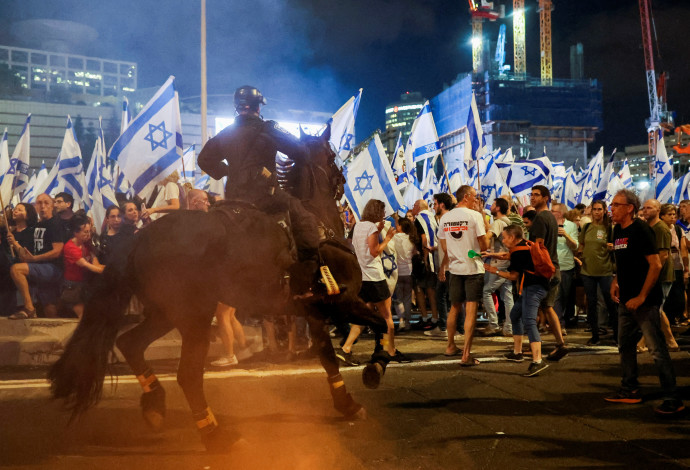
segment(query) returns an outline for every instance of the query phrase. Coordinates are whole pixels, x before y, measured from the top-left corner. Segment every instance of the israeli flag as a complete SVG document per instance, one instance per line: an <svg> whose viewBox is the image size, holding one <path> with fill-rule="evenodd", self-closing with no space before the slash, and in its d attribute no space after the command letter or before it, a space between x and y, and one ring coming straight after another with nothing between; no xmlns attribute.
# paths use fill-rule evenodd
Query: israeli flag
<svg viewBox="0 0 690 470"><path fill-rule="evenodd" d="M35 185L37 177L36 171L33 169L32 175L26 188L21 198L21 202L30 203L34 195Z"/></svg>
<svg viewBox="0 0 690 470"><path fill-rule="evenodd" d="M53 194L61 192L67 192L73 196L75 209L81 207L82 203L88 207L89 203L89 196L86 189L86 182L80 148L77 141L73 125L69 115L68 120L61 150L55 163L44 183L38 188L37 195L42 193Z"/></svg>
<svg viewBox="0 0 690 470"><path fill-rule="evenodd" d="M129 108L128 98L124 97L123 102L122 112L121 119L121 125L120 134L123 134L125 130L129 125L131 121L132 117Z"/></svg>
<svg viewBox="0 0 690 470"><path fill-rule="evenodd" d="M177 169L181 177L182 182L194 182L195 168L196 157L195 150L195 144L192 144L188 149L184 151L183 156Z"/></svg>
<svg viewBox="0 0 690 470"><path fill-rule="evenodd" d="M618 174L624 187L630 190L633 186L633 182L629 167L628 161L626 157L623 163L622 167Z"/></svg>
<svg viewBox="0 0 690 470"><path fill-rule="evenodd" d="M118 163L125 177L131 182L134 193L145 199L149 197L157 183L173 173L182 156L182 136L179 107L179 100L172 75L130 124L110 149L110 158Z"/></svg>
<svg viewBox="0 0 690 470"><path fill-rule="evenodd" d="M408 183L408 177L405 170L404 148L402 144L402 132L399 133L396 145L392 158L391 167L399 189L402 190Z"/></svg>
<svg viewBox="0 0 690 470"><path fill-rule="evenodd" d="M368 147L356 156L345 169L344 173L346 178L345 191L345 196L358 220L365 205L371 199L377 199L383 201L386 207L386 217L403 208L403 199L399 191L389 163L379 136L375 134Z"/></svg>
<svg viewBox="0 0 690 470"><path fill-rule="evenodd" d="M330 141L336 150L336 152L343 162L353 149L355 145L355 121L362 94L362 89L360 88L357 94L349 99L328 121L331 125L331 137Z"/></svg>
<svg viewBox="0 0 690 470"><path fill-rule="evenodd" d="M216 180L212 178L208 179L204 189L206 191L212 196L219 198L223 198L225 193L225 187L227 180L227 176L225 176L219 180Z"/></svg>
<svg viewBox="0 0 690 470"><path fill-rule="evenodd" d="M501 152L499 148L496 151L480 157L480 170L481 174L479 179L481 187L480 195L485 202L485 208L489 209L497 197L503 194L504 186L496 161L497 157Z"/></svg>
<svg viewBox="0 0 690 470"><path fill-rule="evenodd" d="M463 183L462 176L462 172L459 166L448 173L449 183L448 183L450 191L454 194L459 188Z"/></svg>
<svg viewBox="0 0 690 470"><path fill-rule="evenodd" d="M89 212L93 218L96 231L100 234L105 218L106 210L110 207L118 204L113 187L112 175L107 164L106 149L102 127L99 124L99 133L94 148L91 161L94 165L92 172L94 176L93 187L90 180L88 184L92 203Z"/></svg>
<svg viewBox="0 0 690 470"><path fill-rule="evenodd" d="M607 201L607 194L609 194L609 185L611 181L614 177L617 177L617 173L613 170L613 163L615 156L616 150L615 148L607 164L603 173L602 177L598 183L597 187L592 196L592 200L602 200Z"/></svg>
<svg viewBox="0 0 690 470"><path fill-rule="evenodd" d="M671 201L674 195L674 190L673 167L671 162L668 157L663 138L663 134L659 132L659 138L657 142L657 151L654 169L655 197L661 204Z"/></svg>
<svg viewBox="0 0 690 470"><path fill-rule="evenodd" d="M563 201L569 209L574 209L576 205L580 203L587 179L587 173L583 172L577 175L571 166L568 170L566 178L564 182L562 201Z"/></svg>
<svg viewBox="0 0 690 470"><path fill-rule="evenodd" d="M477 161L479 157L486 153L484 136L478 111L475 94L473 92L469 111L465 136L465 148L464 157L465 161Z"/></svg>
<svg viewBox="0 0 690 470"><path fill-rule="evenodd" d="M45 163L43 160L41 167L38 172L34 174L30 180L29 184L22 198L22 202L29 203L34 203L38 194L37 190L44 182L48 176L48 172L45 165Z"/></svg>
<svg viewBox="0 0 690 470"><path fill-rule="evenodd" d="M440 143L430 107L429 101L426 101L413 123L407 145L405 151L405 158L407 165L409 171L413 164L440 154Z"/></svg>
<svg viewBox="0 0 690 470"><path fill-rule="evenodd" d="M543 171L542 166L531 161L517 161L512 164L504 163L497 164L499 169L508 169L507 176L505 180L507 185L515 196L519 197L529 195L533 186L538 185L546 185L547 178Z"/></svg>
<svg viewBox="0 0 690 470"><path fill-rule="evenodd" d="M690 173L686 173L681 179L677 181L674 194L673 204L677 205L683 200L690 199L690 188L688 187L690 183Z"/></svg>
<svg viewBox="0 0 690 470"><path fill-rule="evenodd" d="M10 167L10 162L8 142L8 131L6 127L2 139L0 143L0 186L2 181L6 175Z"/></svg>
<svg viewBox="0 0 690 470"><path fill-rule="evenodd" d="M28 115L16 146L9 161L9 167L4 175L0 188L0 192L3 202L9 204L14 194L18 194L25 190L28 185L29 178L30 152L30 126L31 114Z"/></svg>
<svg viewBox="0 0 690 470"><path fill-rule="evenodd" d="M566 170L564 162L551 162L552 169L551 178L553 191L561 187L562 187L564 181L566 176Z"/></svg>
<svg viewBox="0 0 690 470"><path fill-rule="evenodd" d="M209 185L210 175L206 174L198 173L194 181L194 188L199 189L206 190L205 188Z"/></svg>
<svg viewBox="0 0 690 470"><path fill-rule="evenodd" d="M579 202L588 205L593 201L593 197L597 190L600 181L603 176L603 147L601 147L594 158L589 161L587 169L585 170L586 178L585 182L583 186L583 191L579 198Z"/></svg>

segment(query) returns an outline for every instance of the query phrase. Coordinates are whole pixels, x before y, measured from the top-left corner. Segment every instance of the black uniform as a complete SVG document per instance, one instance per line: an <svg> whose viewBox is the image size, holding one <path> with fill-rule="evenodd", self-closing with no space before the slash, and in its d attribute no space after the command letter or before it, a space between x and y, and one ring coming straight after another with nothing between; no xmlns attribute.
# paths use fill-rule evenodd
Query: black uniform
<svg viewBox="0 0 690 470"><path fill-rule="evenodd" d="M240 200L250 202L267 213L283 210L289 211L294 236L300 259L314 261L318 258L318 246L319 240L315 217L305 209L299 200L282 191L277 187L275 154L279 151L299 163L309 156L306 147L295 137L279 127L275 121L265 121L255 115L239 115L233 124L208 141L204 146L198 158L199 167L213 178L218 179L228 176L225 193L226 200Z"/></svg>

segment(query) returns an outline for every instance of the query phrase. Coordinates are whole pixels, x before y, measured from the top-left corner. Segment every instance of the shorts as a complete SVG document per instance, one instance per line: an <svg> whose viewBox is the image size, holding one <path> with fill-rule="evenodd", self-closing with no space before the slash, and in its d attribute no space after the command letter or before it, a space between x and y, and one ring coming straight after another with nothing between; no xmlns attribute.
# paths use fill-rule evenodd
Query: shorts
<svg viewBox="0 0 690 470"><path fill-rule="evenodd" d="M451 304L454 304L466 302L477 302L481 301L482 297L484 281L484 274L464 275L460 275L450 274L449 287L449 293Z"/></svg>
<svg viewBox="0 0 690 470"><path fill-rule="evenodd" d="M62 284L60 298L61 303L67 306L72 306L81 304L85 301L84 282L82 281L74 281L64 280Z"/></svg>
<svg viewBox="0 0 690 470"><path fill-rule="evenodd" d="M29 273L28 279L33 286L33 293L42 305L54 304L60 296L60 291L63 275L62 268L52 263L28 263Z"/></svg>
<svg viewBox="0 0 690 470"><path fill-rule="evenodd" d="M437 275L431 271L427 271L422 278L417 279L417 287L424 289L435 288L437 283Z"/></svg>
<svg viewBox="0 0 690 470"><path fill-rule="evenodd" d="M390 291L386 280L382 280L380 281L363 281L362 286L359 293L359 297L366 303L377 303L385 300L391 297Z"/></svg>
<svg viewBox="0 0 690 470"><path fill-rule="evenodd" d="M549 288L548 292L546 296L541 302L539 306L541 308L553 308L558 294L561 278L561 274L559 269L557 269L549 282Z"/></svg>

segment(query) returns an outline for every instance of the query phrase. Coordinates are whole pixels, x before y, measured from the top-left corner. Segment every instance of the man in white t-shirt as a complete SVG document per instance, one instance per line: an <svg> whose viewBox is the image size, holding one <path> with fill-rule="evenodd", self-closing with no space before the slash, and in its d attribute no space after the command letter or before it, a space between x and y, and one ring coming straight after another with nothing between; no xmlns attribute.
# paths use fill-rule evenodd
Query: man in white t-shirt
<svg viewBox="0 0 690 470"><path fill-rule="evenodd" d="M463 302L465 305L465 343L462 352L461 366L474 366L480 363L470 355L475 326L478 303L482 297L483 284L485 271L480 257L470 257L470 251L477 253L487 250L489 246L489 240L486 234L489 225L480 211L476 191L472 186L462 185L456 193L458 202L456 208L443 215L440 221L439 239L445 255L439 274L439 279L444 281L446 270L450 271L449 291L452 304L447 323L448 344L444 354L448 356L458 355L459 351L453 339L457 329L457 317Z"/></svg>

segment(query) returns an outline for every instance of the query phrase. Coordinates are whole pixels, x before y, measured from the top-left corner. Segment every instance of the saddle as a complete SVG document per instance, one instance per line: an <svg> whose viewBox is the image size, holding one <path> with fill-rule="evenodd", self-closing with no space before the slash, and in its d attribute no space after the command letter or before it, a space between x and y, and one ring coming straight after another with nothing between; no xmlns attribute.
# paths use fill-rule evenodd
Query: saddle
<svg viewBox="0 0 690 470"><path fill-rule="evenodd" d="M278 264L288 271L298 262L296 243L292 234L289 212L285 211L278 211L270 213L263 211L253 203L242 200L224 200L210 210L221 214L225 225L228 230L245 232L249 236L256 236L251 231L252 220L258 216L269 220L277 225L286 238L286 245L278 260ZM341 289L319 254L318 279L313 291L318 295L338 295Z"/></svg>

